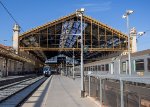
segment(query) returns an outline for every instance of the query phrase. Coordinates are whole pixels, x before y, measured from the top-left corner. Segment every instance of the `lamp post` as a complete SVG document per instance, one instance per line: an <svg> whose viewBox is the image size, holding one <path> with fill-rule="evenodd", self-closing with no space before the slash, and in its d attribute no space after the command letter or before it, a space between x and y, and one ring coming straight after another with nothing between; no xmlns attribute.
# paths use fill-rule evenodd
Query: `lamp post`
<svg viewBox="0 0 150 107"><path fill-rule="evenodd" d="M82 8L78 10L76 10L76 14L79 18L80 16L81 24L81 34L80 32L81 38L81 42L80 40L81 48L81 96L83 99L84 95L84 79L83 66L83 36L82 32L83 28L82 24L84 24L82 22L83 14L85 10L86 9Z"/></svg>
<svg viewBox="0 0 150 107"><path fill-rule="evenodd" d="M122 17L122 18L126 18L127 24L127 28L128 42L128 65L129 71L129 75L131 75L131 60L130 47L130 34L129 21L129 15L133 13L133 10L127 10L126 12Z"/></svg>

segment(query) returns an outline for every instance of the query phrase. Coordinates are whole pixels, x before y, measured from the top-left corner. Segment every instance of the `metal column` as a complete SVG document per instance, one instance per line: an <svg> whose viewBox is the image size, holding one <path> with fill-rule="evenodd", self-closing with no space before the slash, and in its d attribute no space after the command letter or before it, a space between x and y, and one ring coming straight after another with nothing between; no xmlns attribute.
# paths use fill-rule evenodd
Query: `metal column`
<svg viewBox="0 0 150 107"><path fill-rule="evenodd" d="M131 60L130 47L130 38L129 25L129 18L127 14L127 24L128 36L128 65L129 71L129 75L131 75Z"/></svg>
<svg viewBox="0 0 150 107"><path fill-rule="evenodd" d="M100 107L102 107L102 79L100 77Z"/></svg>
<svg viewBox="0 0 150 107"><path fill-rule="evenodd" d="M75 74L74 67L74 47L73 49L73 79L75 79L75 75L74 72Z"/></svg>
<svg viewBox="0 0 150 107"><path fill-rule="evenodd" d="M90 75L89 77L89 97L90 95L90 81L91 83Z"/></svg>
<svg viewBox="0 0 150 107"><path fill-rule="evenodd" d="M120 91L121 103L121 107L124 107L124 98L123 87L124 89L123 85L123 82L120 78Z"/></svg>
<svg viewBox="0 0 150 107"><path fill-rule="evenodd" d="M141 107L141 95L139 95L139 107Z"/></svg>
<svg viewBox="0 0 150 107"><path fill-rule="evenodd" d="M66 56L66 60L65 69L65 76L68 76L67 65L67 58Z"/></svg>
<svg viewBox="0 0 150 107"><path fill-rule="evenodd" d="M83 14L81 14L81 97L84 97L84 79L83 66L83 34L82 33L83 29L83 25L82 20Z"/></svg>

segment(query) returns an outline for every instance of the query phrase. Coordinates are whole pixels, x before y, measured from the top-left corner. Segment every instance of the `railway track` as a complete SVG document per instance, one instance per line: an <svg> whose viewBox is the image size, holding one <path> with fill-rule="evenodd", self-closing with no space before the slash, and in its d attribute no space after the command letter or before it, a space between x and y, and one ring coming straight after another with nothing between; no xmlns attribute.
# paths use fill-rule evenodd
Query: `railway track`
<svg viewBox="0 0 150 107"><path fill-rule="evenodd" d="M27 76L22 76L9 78L0 79L0 87L12 84L13 83L21 81L29 78L34 78L38 76L35 75L25 75Z"/></svg>
<svg viewBox="0 0 150 107"><path fill-rule="evenodd" d="M0 107L16 107L20 105L27 97L41 85L47 78L46 78L42 76L39 77L31 78L30 78L23 80L7 86L0 87Z"/></svg>

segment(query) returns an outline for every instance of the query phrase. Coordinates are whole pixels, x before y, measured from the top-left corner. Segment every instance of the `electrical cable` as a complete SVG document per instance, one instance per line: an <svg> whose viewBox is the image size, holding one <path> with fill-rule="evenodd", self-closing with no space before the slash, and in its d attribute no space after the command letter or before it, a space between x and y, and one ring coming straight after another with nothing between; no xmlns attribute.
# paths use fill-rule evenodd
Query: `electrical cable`
<svg viewBox="0 0 150 107"><path fill-rule="evenodd" d="M4 9L8 14L15 23L19 25L22 31L24 32L24 31L20 25L17 21L13 16L12 14L8 9L2 2L1 0L0 3Z"/></svg>

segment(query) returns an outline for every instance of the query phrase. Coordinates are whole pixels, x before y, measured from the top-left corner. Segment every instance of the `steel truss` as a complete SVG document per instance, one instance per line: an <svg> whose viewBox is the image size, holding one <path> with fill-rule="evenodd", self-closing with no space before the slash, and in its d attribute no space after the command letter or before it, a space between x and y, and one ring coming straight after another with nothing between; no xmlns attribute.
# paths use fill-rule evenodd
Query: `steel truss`
<svg viewBox="0 0 150 107"><path fill-rule="evenodd" d="M75 13L72 14L67 16L51 22L44 25L31 30L20 35L19 40L20 44L19 45L19 50L22 51L33 51L36 53L35 51L43 51L43 53L47 51L58 52L56 53L62 52L73 51L74 47L76 52L80 51L80 36L76 36L79 35L80 23L76 23L80 21L80 20L76 15ZM111 52L119 51L123 51L127 50L127 41L128 37L124 34L121 32L110 27L109 26L87 16L83 16L83 22L84 28L82 32L83 32L83 40L84 46L88 46L88 52L97 52L99 53L103 51L113 51ZM38 55L44 59L43 55ZM48 56L51 57L53 56Z"/></svg>

